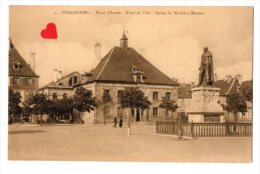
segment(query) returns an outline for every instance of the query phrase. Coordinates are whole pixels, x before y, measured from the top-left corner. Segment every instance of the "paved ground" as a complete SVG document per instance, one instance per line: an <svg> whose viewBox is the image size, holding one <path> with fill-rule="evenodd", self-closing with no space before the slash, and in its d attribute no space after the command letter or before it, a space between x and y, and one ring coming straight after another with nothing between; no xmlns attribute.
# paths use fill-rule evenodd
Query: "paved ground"
<svg viewBox="0 0 260 174"><path fill-rule="evenodd" d="M171 137L157 136L154 135L155 125L138 125L133 127L133 135L126 135L126 128L113 128L112 125L92 125L50 126L36 127L31 126L11 125L9 128L9 160L75 160L80 161L84 160L89 161L132 161L167 162L251 162L251 154L252 138L230 138L200 138L180 141L176 138Z"/></svg>

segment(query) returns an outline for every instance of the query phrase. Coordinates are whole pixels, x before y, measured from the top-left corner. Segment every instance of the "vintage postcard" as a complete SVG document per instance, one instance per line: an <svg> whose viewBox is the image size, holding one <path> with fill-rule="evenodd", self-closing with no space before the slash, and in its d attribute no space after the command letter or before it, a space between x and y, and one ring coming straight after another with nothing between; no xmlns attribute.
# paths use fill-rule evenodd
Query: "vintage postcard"
<svg viewBox="0 0 260 174"><path fill-rule="evenodd" d="M220 7L178 6L159 7L139 6L28 6L10 5L9 10L9 70L8 145L8 160L67 161L130 162L187 162L252 163L253 105L253 50L254 6L224 6Z"/></svg>

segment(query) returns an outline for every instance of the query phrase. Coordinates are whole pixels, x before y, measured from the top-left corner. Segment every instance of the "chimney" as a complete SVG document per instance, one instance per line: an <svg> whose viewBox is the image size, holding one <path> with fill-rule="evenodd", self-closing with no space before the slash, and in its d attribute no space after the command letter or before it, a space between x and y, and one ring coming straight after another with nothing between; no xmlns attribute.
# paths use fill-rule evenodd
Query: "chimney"
<svg viewBox="0 0 260 174"><path fill-rule="evenodd" d="M93 65L94 69L100 61L101 59L101 44L98 42L94 45L95 49L95 57L94 62L93 60L94 66Z"/></svg>
<svg viewBox="0 0 260 174"><path fill-rule="evenodd" d="M95 57L98 62L101 58L101 45L98 41L95 45Z"/></svg>
<svg viewBox="0 0 260 174"><path fill-rule="evenodd" d="M57 78L58 70L56 69L54 69L53 76L53 81L54 83L57 82L58 79Z"/></svg>
<svg viewBox="0 0 260 174"><path fill-rule="evenodd" d="M58 71L57 74L57 80L61 79L62 77L62 71Z"/></svg>
<svg viewBox="0 0 260 174"><path fill-rule="evenodd" d="M30 65L31 69L35 72L35 57L36 53L32 53L34 52L30 53Z"/></svg>
<svg viewBox="0 0 260 174"><path fill-rule="evenodd" d="M235 79L237 79L240 85L241 83L242 85L242 75L240 74L236 75L235 74Z"/></svg>
<svg viewBox="0 0 260 174"><path fill-rule="evenodd" d="M232 76L231 75L227 75L226 78L227 82L230 83L232 79Z"/></svg>
<svg viewBox="0 0 260 174"><path fill-rule="evenodd" d="M121 39L120 40L120 46L122 50L127 50L128 46L128 39L125 34L125 30L123 30L123 34Z"/></svg>

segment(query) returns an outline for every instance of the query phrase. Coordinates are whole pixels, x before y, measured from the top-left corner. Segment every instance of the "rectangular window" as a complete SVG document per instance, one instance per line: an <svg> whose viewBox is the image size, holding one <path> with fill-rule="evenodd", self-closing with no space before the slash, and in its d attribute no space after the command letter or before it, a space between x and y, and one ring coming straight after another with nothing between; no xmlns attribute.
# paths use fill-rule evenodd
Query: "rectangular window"
<svg viewBox="0 0 260 174"><path fill-rule="evenodd" d="M204 118L204 122L214 122L219 123L220 121L220 116L218 115L205 115Z"/></svg>
<svg viewBox="0 0 260 174"><path fill-rule="evenodd" d="M153 92L153 100L158 100L158 92Z"/></svg>
<svg viewBox="0 0 260 174"><path fill-rule="evenodd" d="M18 78L13 78L13 85L15 86L19 86L20 84L20 79Z"/></svg>
<svg viewBox="0 0 260 174"><path fill-rule="evenodd" d="M32 85L35 86L36 86L37 79L32 79Z"/></svg>
<svg viewBox="0 0 260 174"><path fill-rule="evenodd" d="M156 108L153 108L153 116L158 116L158 108L154 107Z"/></svg>
<svg viewBox="0 0 260 174"><path fill-rule="evenodd" d="M171 93L170 92L166 92L166 99L170 100L171 97Z"/></svg>
<svg viewBox="0 0 260 174"><path fill-rule="evenodd" d="M122 90L118 90L117 98L120 99L122 95L123 91Z"/></svg>
<svg viewBox="0 0 260 174"><path fill-rule="evenodd" d="M104 94L109 94L110 92L110 90L105 89L104 92Z"/></svg>
<svg viewBox="0 0 260 174"><path fill-rule="evenodd" d="M30 78L26 78L25 81L25 85L28 86L32 86L32 79Z"/></svg>

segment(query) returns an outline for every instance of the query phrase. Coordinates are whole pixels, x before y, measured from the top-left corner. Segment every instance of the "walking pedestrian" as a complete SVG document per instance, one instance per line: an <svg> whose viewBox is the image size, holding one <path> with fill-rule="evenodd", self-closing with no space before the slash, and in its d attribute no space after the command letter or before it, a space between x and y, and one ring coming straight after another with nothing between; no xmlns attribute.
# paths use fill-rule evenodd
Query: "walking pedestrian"
<svg viewBox="0 0 260 174"><path fill-rule="evenodd" d="M119 122L119 127L122 128L123 126L123 119L121 115Z"/></svg>
<svg viewBox="0 0 260 174"><path fill-rule="evenodd" d="M117 122L118 122L116 117L114 117L114 122L112 123L114 123L113 127L116 128L117 124Z"/></svg>

